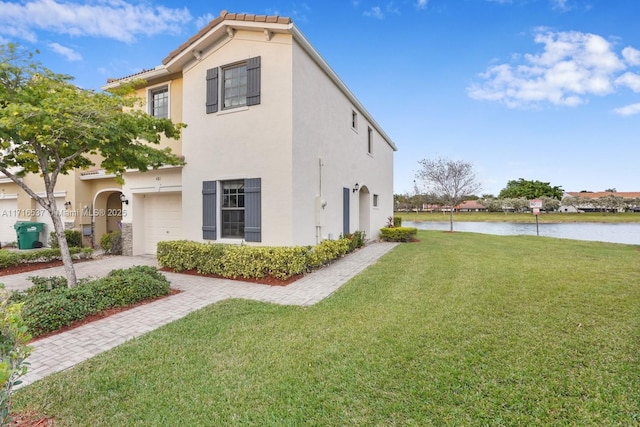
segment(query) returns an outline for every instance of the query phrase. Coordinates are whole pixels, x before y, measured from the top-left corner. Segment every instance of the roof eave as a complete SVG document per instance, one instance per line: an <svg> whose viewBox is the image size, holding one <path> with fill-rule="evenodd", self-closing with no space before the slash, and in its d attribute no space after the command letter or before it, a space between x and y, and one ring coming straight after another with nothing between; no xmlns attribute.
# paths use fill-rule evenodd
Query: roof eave
<svg viewBox="0 0 640 427"><path fill-rule="evenodd" d="M180 71L190 61L194 60L199 60L204 51L218 41L227 38L232 38L237 31L243 30L264 32L265 38L269 39L275 34L290 34L293 24L291 23L240 21L218 18L177 49L169 54L162 62L165 67L171 71Z"/></svg>
<svg viewBox="0 0 640 427"><path fill-rule="evenodd" d="M171 73L164 65L158 65L154 69L141 72L134 75L111 81L101 87L103 91L116 88L120 86L123 82L127 82L140 79L148 81L154 79L160 78Z"/></svg>

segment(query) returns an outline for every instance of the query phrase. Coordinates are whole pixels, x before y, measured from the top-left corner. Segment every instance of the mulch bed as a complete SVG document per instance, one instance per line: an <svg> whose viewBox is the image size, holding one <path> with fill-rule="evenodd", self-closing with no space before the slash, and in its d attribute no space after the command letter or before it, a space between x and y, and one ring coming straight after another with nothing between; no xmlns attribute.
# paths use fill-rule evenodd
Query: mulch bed
<svg viewBox="0 0 640 427"><path fill-rule="evenodd" d="M71 324L54 331L41 335L31 340L30 343L71 330L92 322L98 320L123 312L139 306L163 299L170 296L183 292L178 289L171 288L169 294L140 301L130 306L113 308L105 310L76 321Z"/></svg>

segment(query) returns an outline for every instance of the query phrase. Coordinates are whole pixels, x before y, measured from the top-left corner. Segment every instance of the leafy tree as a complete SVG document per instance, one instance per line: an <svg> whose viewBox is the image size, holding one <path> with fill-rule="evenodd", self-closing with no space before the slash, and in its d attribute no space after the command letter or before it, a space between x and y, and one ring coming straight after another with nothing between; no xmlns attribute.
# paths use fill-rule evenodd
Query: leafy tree
<svg viewBox="0 0 640 427"><path fill-rule="evenodd" d="M72 84L70 76L54 73L34 60L32 53L10 44L0 46L0 170L50 213L61 252L69 287L75 286L77 282L65 235L61 216L55 201L54 190L59 176L75 169L85 169L93 165L97 154L101 156L100 166L120 178L127 169L147 170L165 165L178 165L184 162L169 150L155 148L163 135L169 138L179 138L182 124L173 124L169 119L157 119L136 108L139 100L132 96L133 85L125 85L115 93L96 92L79 88ZM20 178L29 173L41 175L45 189L45 197L39 196L36 190L26 185Z"/></svg>
<svg viewBox="0 0 640 427"><path fill-rule="evenodd" d="M564 192L562 188L558 186L551 186L549 182L533 181L522 179L508 181L507 186L499 193L499 198L524 198L528 200L541 198L541 197L545 196L561 200Z"/></svg>
<svg viewBox="0 0 640 427"><path fill-rule="evenodd" d="M430 188L435 195L441 198L441 200L449 206L450 210L450 231L453 231L453 215L454 207L471 195L482 189L477 180L471 163L440 158L438 159L424 159L419 162L421 169L417 172L416 177L424 182L426 186Z"/></svg>
<svg viewBox="0 0 640 427"><path fill-rule="evenodd" d="M604 192L613 192L613 193L617 192L616 188L607 188L609 189L605 189Z"/></svg>

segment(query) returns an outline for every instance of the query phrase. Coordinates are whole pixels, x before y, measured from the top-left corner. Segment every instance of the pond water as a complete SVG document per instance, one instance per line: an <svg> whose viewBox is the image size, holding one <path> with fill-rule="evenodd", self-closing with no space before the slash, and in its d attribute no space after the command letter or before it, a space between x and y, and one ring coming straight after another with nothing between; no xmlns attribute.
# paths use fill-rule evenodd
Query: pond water
<svg viewBox="0 0 640 427"><path fill-rule="evenodd" d="M609 223L540 223L538 227L540 236L616 243L631 244L640 244L640 223L613 224ZM472 232L499 235L536 235L536 223L507 223L454 221L453 228L456 231ZM436 222L430 221L419 222L403 221L402 226L413 227L423 230L442 230L447 231L451 228L449 221Z"/></svg>

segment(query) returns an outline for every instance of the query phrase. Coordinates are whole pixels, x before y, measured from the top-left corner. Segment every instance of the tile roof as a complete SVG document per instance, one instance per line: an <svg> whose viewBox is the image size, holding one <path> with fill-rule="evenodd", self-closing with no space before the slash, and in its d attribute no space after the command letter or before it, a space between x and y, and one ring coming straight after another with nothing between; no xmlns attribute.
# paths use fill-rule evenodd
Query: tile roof
<svg viewBox="0 0 640 427"><path fill-rule="evenodd" d="M170 53L162 62L165 65L201 38L209 31L224 21L229 21L252 22L271 24L288 24L292 23L292 19L288 17L284 17L273 15L260 15L241 13L230 13L223 9L219 16L211 21L197 33L191 37ZM126 76L118 78L107 78L107 84L131 78L158 69L157 68L143 69L142 71Z"/></svg>
<svg viewBox="0 0 640 427"><path fill-rule="evenodd" d="M213 20L198 32L170 53L162 62L165 65L202 37L209 31L224 21L258 22L282 24L288 24L292 23L291 18L272 15L259 15L240 13L230 13L225 10L222 10L219 16Z"/></svg>
<svg viewBox="0 0 640 427"><path fill-rule="evenodd" d="M625 198L640 198L640 192L567 192L570 196L575 197L594 199L613 195L614 196Z"/></svg>
<svg viewBox="0 0 640 427"><path fill-rule="evenodd" d="M461 203L457 206L456 205L456 209L486 209L486 207L475 200L468 200Z"/></svg>

